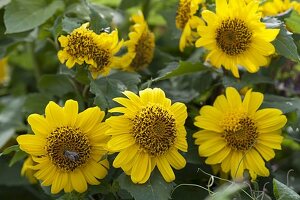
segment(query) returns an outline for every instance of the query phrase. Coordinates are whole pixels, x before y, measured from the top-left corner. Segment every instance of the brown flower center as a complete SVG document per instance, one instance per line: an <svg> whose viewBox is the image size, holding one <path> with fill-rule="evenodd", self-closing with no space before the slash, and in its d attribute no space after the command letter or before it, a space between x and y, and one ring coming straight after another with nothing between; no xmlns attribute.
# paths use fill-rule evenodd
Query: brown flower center
<svg viewBox="0 0 300 200"><path fill-rule="evenodd" d="M90 54L90 49L92 49L95 45L93 41L93 32L89 30L84 30L86 31L77 31L72 33L68 36L68 44L66 48L66 51L73 57L80 58L84 59L85 56Z"/></svg>
<svg viewBox="0 0 300 200"><path fill-rule="evenodd" d="M219 28L217 28L216 33L216 38L217 46L225 53L231 56L234 56L240 54L244 52L249 48L249 44L251 43L252 33L246 25L245 22L239 19L226 19L228 20L223 20Z"/></svg>
<svg viewBox="0 0 300 200"><path fill-rule="evenodd" d="M244 113L230 113L226 115L225 116L225 117L221 123L224 130L223 135L223 136L227 143L227 145L233 149L241 151L246 151L250 149L254 146L256 142L258 137L258 133L256 125L254 121Z"/></svg>
<svg viewBox="0 0 300 200"><path fill-rule="evenodd" d="M46 148L47 154L54 165L61 170L66 172L70 172L81 166L85 164L90 157L91 147L87 136L83 134L79 128L67 127L58 127L46 138L47 142Z"/></svg>
<svg viewBox="0 0 300 200"><path fill-rule="evenodd" d="M135 47L135 51L136 55L135 56L131 62L130 66L134 69L137 70L139 70L148 66L151 62L153 58L153 56L155 45L155 41L153 33L152 33L146 28L144 29L146 29L141 36Z"/></svg>
<svg viewBox="0 0 300 200"><path fill-rule="evenodd" d="M176 24L177 28L183 30L186 24L190 18L190 8L191 0L186 0L184 1L180 0L179 3L177 10L176 17Z"/></svg>
<svg viewBox="0 0 300 200"><path fill-rule="evenodd" d="M137 114L133 120L133 124L132 133L134 137L137 144L139 144L140 148L152 156L158 156L164 154L174 144L176 137L176 126L174 117L165 109L157 105L152 105L144 108Z"/></svg>

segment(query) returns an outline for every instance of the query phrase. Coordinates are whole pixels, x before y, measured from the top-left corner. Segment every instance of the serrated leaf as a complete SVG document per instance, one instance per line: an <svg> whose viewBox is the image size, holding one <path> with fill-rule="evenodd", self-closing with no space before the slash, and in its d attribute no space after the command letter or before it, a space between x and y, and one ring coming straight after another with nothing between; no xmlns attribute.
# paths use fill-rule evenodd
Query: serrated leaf
<svg viewBox="0 0 300 200"><path fill-rule="evenodd" d="M284 184L275 179L273 179L273 185L274 191L273 189L274 196L275 196L277 200L300 200L300 196L294 191L290 188Z"/></svg>
<svg viewBox="0 0 300 200"><path fill-rule="evenodd" d="M48 19L53 16L56 11L64 7L63 1L57 0L52 1L42 0L33 0L29 1L19 0L13 0L10 4L6 6L4 16L4 20L6 28L6 33L14 33L23 32L34 28L44 23Z"/></svg>
<svg viewBox="0 0 300 200"><path fill-rule="evenodd" d="M68 77L68 76L60 74L55 75L51 74L46 74L48 75L43 75L40 79L38 83L38 86L39 90L46 94L51 95L63 96L63 95L73 91L74 90L73 86Z"/></svg>
<svg viewBox="0 0 300 200"><path fill-rule="evenodd" d="M263 108L276 108L280 109L283 113L288 113L294 111L300 110L300 99L298 98L289 98L280 96L272 95L265 95L264 97L264 101L262 105Z"/></svg>
<svg viewBox="0 0 300 200"><path fill-rule="evenodd" d="M285 19L285 23L289 29L290 30L294 33L296 33L300 34L300 14L295 10L293 10L290 16L291 17L289 17Z"/></svg>
<svg viewBox="0 0 300 200"><path fill-rule="evenodd" d="M166 182L156 168L152 173L150 180L149 180L144 184L134 184L131 180L129 176L128 176L124 173L120 175L117 179L121 188L128 191L134 198L136 200L165 200L170 198L170 195L172 190L174 186L174 183L168 183Z"/></svg>
<svg viewBox="0 0 300 200"><path fill-rule="evenodd" d="M274 41L273 42L274 45L277 53L280 55L281 55L296 62L300 62L300 58L297 51L297 47L295 44L290 32L289 32L283 27L281 27L278 35Z"/></svg>
<svg viewBox="0 0 300 200"><path fill-rule="evenodd" d="M118 97L123 96L122 92L126 90L132 91L135 92L137 91L137 85L140 81L140 75L133 73L121 72L119 72L106 77L95 80L92 80L90 84L90 91L94 94L96 95L94 102L97 105L102 109L106 109L111 108L117 105L119 105L112 100L112 99L116 97Z"/></svg>
<svg viewBox="0 0 300 200"><path fill-rule="evenodd" d="M94 31L95 33L99 34L103 31L107 29L105 28L110 28L110 24L105 19L96 9L91 6L89 6L91 14L90 12L90 29ZM110 30L109 31L110 33Z"/></svg>
<svg viewBox="0 0 300 200"><path fill-rule="evenodd" d="M204 65L199 62L195 63L188 62L184 61L179 62L181 63L173 62L169 63L166 67L165 69L158 71L159 77L156 78L152 81L158 81L168 79L172 77L180 76L183 75L197 72L201 71L205 71L208 70Z"/></svg>

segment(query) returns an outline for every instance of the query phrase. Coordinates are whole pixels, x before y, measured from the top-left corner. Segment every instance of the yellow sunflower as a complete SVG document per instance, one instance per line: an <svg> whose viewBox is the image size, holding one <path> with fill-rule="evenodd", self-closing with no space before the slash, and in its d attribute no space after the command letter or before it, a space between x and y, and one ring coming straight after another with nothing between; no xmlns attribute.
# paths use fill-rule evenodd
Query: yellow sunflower
<svg viewBox="0 0 300 200"><path fill-rule="evenodd" d="M261 6L260 7L261 12L262 10L263 16L274 16L279 14L285 12L290 9L295 9L299 14L300 12L300 3L296 1L284 0L272 0L274 1L269 1L265 3Z"/></svg>
<svg viewBox="0 0 300 200"><path fill-rule="evenodd" d="M275 48L270 42L274 40L279 32L279 29L267 29L264 23L260 22L261 14L257 12L259 2L253 1L246 4L244 0L229 0L228 4L226 0L216 0L216 14L206 9L201 13L208 26L198 26L197 30L201 38L196 41L196 47L204 47L210 51L206 59L210 61L214 67L220 68L222 64L226 69L231 70L235 77L239 77L238 66L243 66L249 72L254 73L258 71L260 66L266 66L268 62L268 56L275 52Z"/></svg>
<svg viewBox="0 0 300 200"><path fill-rule="evenodd" d="M195 30L199 25L204 25L204 23L199 17L195 16L195 15L199 8L199 4L200 4L204 1L202 0L179 0L179 4L177 9L176 18L176 27L181 30L182 30L182 32L179 43L179 48L182 52L187 45L192 45L199 36Z"/></svg>
<svg viewBox="0 0 300 200"><path fill-rule="evenodd" d="M58 52L58 57L61 63L64 63L66 60L66 67L71 68L77 63L81 66L84 62L89 64L89 69L91 72L93 78L96 79L100 75L107 75L112 67L118 64L118 58L114 56L120 49L123 43L123 41L119 42L118 36L118 32L119 31L115 30L110 33L103 32L99 35L88 29L89 23L85 23L80 27L74 30L70 35L66 36L61 35L58 39L63 49Z"/></svg>
<svg viewBox="0 0 300 200"><path fill-rule="evenodd" d="M5 58L0 59L0 85L4 84L8 81L9 77L8 66L8 57L3 57Z"/></svg>
<svg viewBox="0 0 300 200"><path fill-rule="evenodd" d="M124 42L124 46L126 46L128 51L122 58L121 64L123 69L127 71L137 71L142 69L148 66L151 62L153 58L155 46L155 38L154 34L150 31L147 23L145 20L142 12L138 12L138 14L132 16L131 19L135 24L131 27L131 31L129 34L129 40Z"/></svg>
<svg viewBox="0 0 300 200"><path fill-rule="evenodd" d="M121 167L126 174L130 175L133 182L141 184L146 182L149 178L151 173L156 166L166 181L170 182L174 180L175 176L171 166L176 169L180 169L184 167L186 163L185 159L178 151L178 149L185 152L187 151L186 131L184 125L187 115L186 106L182 103L177 102L171 105L171 100L165 97L165 92L157 88L149 89L149 88L139 92L139 96L129 91L123 93L127 98L120 97L113 100L117 102L123 106L110 109L110 112L116 112L123 113L123 115L113 116L106 121L111 128L106 132L113 137L108 143L108 150L112 152L119 152L112 165L117 168Z"/></svg>
<svg viewBox="0 0 300 200"><path fill-rule="evenodd" d="M265 160L268 161L274 157L275 153L273 149L281 149L281 143L283 139L281 135L281 128L286 124L287 120L280 110L273 108L267 108L258 110L263 101L263 94L258 92L253 92L249 89L242 101L240 96L236 89L230 87L226 89L226 97L223 95L219 95L212 106L205 106L200 109L200 115L195 118L195 126L204 129L195 133L192 137L196 138L195 144L199 145L199 156L208 157L205 162L210 165L221 164L222 171L226 173L230 172L233 178L242 178L244 170L248 170L253 180L256 179L256 175L265 176L269 176L269 171L265 166Z"/></svg>
<svg viewBox="0 0 300 200"><path fill-rule="evenodd" d="M21 171L21 175L26 177L31 184L34 184L38 182L36 178L34 176L35 171L31 168L34 166L34 161L33 161L31 156L30 156L24 161Z"/></svg>
<svg viewBox="0 0 300 200"><path fill-rule="evenodd" d="M30 134L18 136L17 140L21 149L31 155L33 160L38 164L30 168L37 171L34 175L37 179L41 180L43 186L51 186L51 193L55 194L64 189L65 192L70 192L74 190L81 193L87 190L87 183L94 185L101 183L96 179L101 179L106 176L109 165L108 161L102 158L106 153L106 144L109 137L103 133L109 128L103 121L104 113L99 107L90 108L78 114L78 102L69 99L62 108L53 102L49 102L45 110L45 117L37 114L32 114L28 117L28 121L34 134Z"/></svg>

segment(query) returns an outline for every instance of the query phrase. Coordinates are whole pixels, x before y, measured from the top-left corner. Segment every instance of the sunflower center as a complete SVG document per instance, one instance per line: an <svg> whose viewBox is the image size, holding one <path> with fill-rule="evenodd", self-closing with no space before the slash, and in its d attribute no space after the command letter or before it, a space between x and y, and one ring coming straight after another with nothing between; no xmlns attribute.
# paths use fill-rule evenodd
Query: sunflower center
<svg viewBox="0 0 300 200"><path fill-rule="evenodd" d="M244 52L248 49L249 45L251 42L252 33L246 25L245 22L239 19L226 19L228 20L223 20L219 28L217 28L216 33L216 38L217 46L225 53L231 56L234 56L240 54Z"/></svg>
<svg viewBox="0 0 300 200"><path fill-rule="evenodd" d="M177 10L176 17L176 25L179 29L183 30L186 24L190 18L190 4L191 4L190 0L182 1L180 0Z"/></svg>
<svg viewBox="0 0 300 200"><path fill-rule="evenodd" d="M130 65L132 67L137 70L145 67L151 63L153 57L153 53L155 45L154 39L154 35L146 29L148 31L144 31L140 38L138 42L135 46L135 50L136 54Z"/></svg>
<svg viewBox="0 0 300 200"><path fill-rule="evenodd" d="M176 137L176 126L174 117L165 109L157 105L152 105L144 108L137 114L133 120L133 124L132 133L135 139L136 143L138 143L141 149L145 151L152 156L158 156L163 154L174 144Z"/></svg>
<svg viewBox="0 0 300 200"><path fill-rule="evenodd" d="M79 32L75 32L70 35L68 39L68 47L67 45L66 50L72 57L81 58L79 57L83 58L87 55L90 54L90 49L96 45L93 42L93 40L92 33L88 33L90 32L88 31L81 32L83 31Z"/></svg>
<svg viewBox="0 0 300 200"><path fill-rule="evenodd" d="M241 151L246 151L250 149L255 145L258 135L257 127L256 126L255 122L244 113L240 113L237 112L233 113L228 113L221 122L221 126L224 128L223 136L226 141L228 146L229 146L233 149Z"/></svg>
<svg viewBox="0 0 300 200"><path fill-rule="evenodd" d="M111 55L109 51L105 49L103 49L96 47L98 48L93 48L91 55L91 58L96 62L97 66L96 71L102 71L105 67L109 65L111 61Z"/></svg>
<svg viewBox="0 0 300 200"><path fill-rule="evenodd" d="M66 126L64 127L59 127L54 130L47 138L47 142L46 149L48 155L53 164L61 170L68 172L73 171L77 168L85 164L90 157L91 147L88 138L82 132L79 128L68 127Z"/></svg>

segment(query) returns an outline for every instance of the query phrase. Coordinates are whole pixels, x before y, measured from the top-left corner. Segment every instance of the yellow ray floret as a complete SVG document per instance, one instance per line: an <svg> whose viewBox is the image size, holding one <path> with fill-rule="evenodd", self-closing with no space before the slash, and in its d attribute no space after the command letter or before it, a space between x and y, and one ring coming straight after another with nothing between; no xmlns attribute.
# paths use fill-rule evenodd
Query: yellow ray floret
<svg viewBox="0 0 300 200"><path fill-rule="evenodd" d="M108 150L112 152L119 152L112 165L117 168L122 168L126 174L130 175L133 182L141 184L146 182L149 178L154 168L157 167L163 177L168 182L175 180L175 175L172 168L179 169L183 168L186 163L185 158L177 151L180 150L186 152L187 150L186 132L184 125L187 115L186 106L178 102L171 105L171 100L165 97L165 93L160 89L156 88L152 89L149 88L142 91L137 95L129 91L124 92L125 98L121 97L113 99L123 106L111 109L110 112L118 112L123 114L111 117L106 121L110 128L106 133L112 136L108 144Z"/></svg>
<svg viewBox="0 0 300 200"><path fill-rule="evenodd" d="M289 9L293 9L297 11L300 15L300 3L296 1L284 0L271 0L273 1L269 1L262 4L259 9L262 11L263 16L274 16L285 12L289 10Z"/></svg>
<svg viewBox="0 0 300 200"><path fill-rule="evenodd" d="M109 128L103 121L104 116L104 112L97 107L90 108L78 114L78 102L69 99L62 108L53 102L49 102L45 110L45 116L36 114L32 114L28 117L28 121L34 134L21 135L17 139L21 149L31 155L33 160L36 164L30 168L36 171L34 175L40 181L43 186L51 186L51 193L55 194L61 191L70 192L74 190L81 193L87 191L87 184L96 185L100 183L97 179L102 179L106 176L109 164L106 159L100 160L106 153L106 144L109 137L103 133Z"/></svg>
<svg viewBox="0 0 300 200"><path fill-rule="evenodd" d="M197 26L202 25L204 25L204 22L199 17L195 15L199 8L199 5L204 2L202 1L204 0L179 0L179 4L177 9L176 18L176 27L181 30L182 30L182 32L179 43L179 47L180 51L184 51L184 48L188 45L192 45L199 36L198 35L196 30Z"/></svg>
<svg viewBox="0 0 300 200"><path fill-rule="evenodd" d="M155 46L155 37L153 33L149 29L148 25L143 16L142 12L138 12L138 14L132 16L131 19L135 24L131 27L131 31L129 34L129 40L124 42L124 46L127 47L127 52L122 58L121 63L123 70L130 71L137 71L146 68L151 62L153 58Z"/></svg>
<svg viewBox="0 0 300 200"><path fill-rule="evenodd" d="M262 15L258 12L258 2L253 1L246 4L244 0L229 0L228 4L226 0L216 0L216 13L206 10L202 12L202 16L208 25L204 26L199 26L197 28L200 38L195 42L196 47L203 47L210 51L208 52L207 58L213 66L219 68L222 66L231 71L235 77L239 77L239 72L238 67L244 67L248 72L253 73L257 72L261 66L267 66L269 59L267 58L275 52L275 48L271 43L276 37L279 32L279 29L266 29L265 24L260 21Z"/></svg>
<svg viewBox="0 0 300 200"><path fill-rule="evenodd" d="M58 52L58 57L61 63L66 63L67 68L72 68L76 63L80 65L84 63L89 64L89 69L91 73L93 78L96 79L100 75L107 75L112 67L115 67L118 63L119 59L115 55L120 49L123 43L123 41L119 42L118 36L118 32L119 31L115 30L110 33L103 32L99 35L92 31L88 29L89 23L85 23L80 27L74 30L70 35L65 36L61 35L58 39L63 49Z"/></svg>
<svg viewBox="0 0 300 200"><path fill-rule="evenodd" d="M226 89L226 96L222 95L218 96L213 105L214 106L203 106L200 110L199 116L195 117L194 125L202 129L194 134L195 144L199 146L199 155L207 158L205 162L211 165L220 164L223 172L230 173L233 178L239 179L244 176L243 172L247 169L253 180L257 175L262 176L269 176L269 171L265 166L265 161L272 159L275 155L274 149L281 149L281 143L283 139L281 135L281 129L286 124L287 119L280 110L273 108L258 109L263 101L263 94L258 92L253 92L249 89L243 100L235 88L230 87Z"/></svg>

